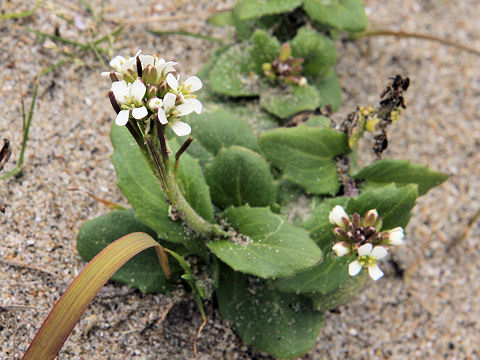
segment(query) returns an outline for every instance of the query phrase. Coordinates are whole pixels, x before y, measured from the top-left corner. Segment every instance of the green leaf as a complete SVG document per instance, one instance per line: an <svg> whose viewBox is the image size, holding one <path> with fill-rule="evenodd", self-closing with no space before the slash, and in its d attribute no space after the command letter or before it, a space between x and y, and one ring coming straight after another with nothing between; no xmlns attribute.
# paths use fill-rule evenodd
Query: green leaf
<svg viewBox="0 0 480 360"><path fill-rule="evenodd" d="M276 38L269 35L266 31L260 30L256 30L252 37L253 47L251 52L252 68L259 74L263 74L262 64L267 63L272 63L276 57L280 54L281 46L279 42Z"/></svg>
<svg viewBox="0 0 480 360"><path fill-rule="evenodd" d="M247 43L242 43L234 45L220 55L217 61L210 72L209 80L213 91L218 94L238 97L239 96L256 96L260 94L261 90L261 79L259 75L250 70L251 62L251 53L252 45Z"/></svg>
<svg viewBox="0 0 480 360"><path fill-rule="evenodd" d="M330 128L332 127L330 119L324 116L318 115L309 118L303 125L312 127L325 128Z"/></svg>
<svg viewBox="0 0 480 360"><path fill-rule="evenodd" d="M111 132L111 139L114 149L114 153L112 159L117 176L117 184L122 192L128 200L135 211L136 216L140 218L143 222L157 232L158 237L172 242L185 242L187 236L184 232L182 222L173 222L168 215L168 206L159 182L153 174L145 158L132 137L126 127L120 127L113 124Z"/></svg>
<svg viewBox="0 0 480 360"><path fill-rule="evenodd" d="M235 10L238 14L239 19L243 20L247 20L260 17L267 15L289 12L300 6L302 4L302 0L239 0L235 5Z"/></svg>
<svg viewBox="0 0 480 360"><path fill-rule="evenodd" d="M268 112L260 108L258 99L254 99L243 100L235 99L236 101L222 102L221 107L238 118L241 119L251 127L251 131L257 136L261 133L279 127L279 119ZM256 142L257 152L261 152L261 151Z"/></svg>
<svg viewBox="0 0 480 360"><path fill-rule="evenodd" d="M107 246L121 237L134 232L143 232L148 234L158 241L155 232L140 220L134 216L133 210L117 210L101 216L87 222L80 228L77 240L77 249L81 257L87 262L91 260ZM159 260L154 249L148 249L135 256L124 265L113 275L111 279L138 289L144 292L168 292L172 290L171 284L167 281L159 264Z"/></svg>
<svg viewBox="0 0 480 360"><path fill-rule="evenodd" d="M227 149L222 149L217 155L212 165L206 168L206 176L208 184L212 191L212 197L215 204L220 207L224 208L232 205L237 206L248 204L252 206L269 206L275 203L277 190L269 165L266 160L256 153L243 147L233 146Z"/></svg>
<svg viewBox="0 0 480 360"><path fill-rule="evenodd" d="M267 158L272 164L282 170L284 177L290 181L303 187L309 194L335 194L339 188L339 182L334 159L338 155L347 153L349 149L346 135L327 128L315 128L304 126L299 127L278 129L262 134L259 139L259 143Z"/></svg>
<svg viewBox="0 0 480 360"><path fill-rule="evenodd" d="M382 218L383 222L382 229L388 230L399 226L405 228L408 223L411 216L411 211L415 205L418 194L416 185L408 185L400 187L391 184L382 187L368 190L363 192L356 198L351 198L347 205L346 210L347 214L352 214L356 212L363 216L365 212L371 209L376 209L378 213Z"/></svg>
<svg viewBox="0 0 480 360"><path fill-rule="evenodd" d="M177 183L182 193L193 208L198 214L206 220L211 222L213 219L213 209L211 201L210 192L198 160L184 153L179 160L179 166L177 176ZM181 147L176 140L169 141L170 148L175 152Z"/></svg>
<svg viewBox="0 0 480 360"><path fill-rule="evenodd" d="M311 85L315 87L320 95L321 100L319 106L331 105L333 111L338 110L341 104L342 98L342 91L338 76L335 71L330 71L332 72L324 77L310 79Z"/></svg>
<svg viewBox="0 0 480 360"><path fill-rule="evenodd" d="M308 85L303 86L289 85L284 87L276 86L272 86L266 89L261 95L260 106L277 117L284 119L306 110L314 110L320 106L321 99L319 94L315 87Z"/></svg>
<svg viewBox="0 0 480 360"><path fill-rule="evenodd" d="M292 50L292 56L298 58L302 58L305 60L303 66L304 71L307 76L324 76L328 74L333 66L336 62L338 57L336 51L335 44L329 38L323 35L314 30L303 27L298 30L296 37L290 42Z"/></svg>
<svg viewBox="0 0 480 360"><path fill-rule="evenodd" d="M232 322L237 333L245 343L249 344L278 358L286 359L300 356L308 352L315 343L319 333L323 319L323 313L312 310L309 300L297 295L277 292L261 279L248 278L238 273L222 271L220 286L217 292L217 298L221 315Z"/></svg>
<svg viewBox="0 0 480 360"><path fill-rule="evenodd" d="M426 166L413 163L407 160L384 159L376 162L369 166L364 168L355 175L354 178L366 180L369 185L379 186L393 182L400 186L412 183L418 185L418 190L419 196L426 194L431 189L439 185L448 179L448 175L432 171Z"/></svg>
<svg viewBox="0 0 480 360"><path fill-rule="evenodd" d="M329 213L336 205L340 205L345 208L349 200L346 196L340 197L325 199L315 208L307 219L304 224L305 229L311 232L310 237L315 240L317 244L325 251L328 251L335 240L332 229L335 227L329 222Z"/></svg>
<svg viewBox="0 0 480 360"><path fill-rule="evenodd" d="M313 308L318 311L325 311L336 308L352 300L358 293L363 287L368 277L368 271L361 271L358 275L354 277L350 277L346 282L335 289L326 294L316 294L311 296L313 304Z"/></svg>
<svg viewBox="0 0 480 360"><path fill-rule="evenodd" d="M209 17L207 21L210 25L218 27L233 26L233 22L232 11L222 11L217 13L216 13Z"/></svg>
<svg viewBox="0 0 480 360"><path fill-rule="evenodd" d="M225 219L230 222L231 226L239 231L238 241L216 241L208 243L208 247L223 261L235 270L265 278L286 277L313 266L321 260L322 255L321 251L309 237L307 232L286 222L285 218L272 212L266 208L254 208L247 206L236 208L228 208L224 214Z"/></svg>
<svg viewBox="0 0 480 360"><path fill-rule="evenodd" d="M324 256L323 261L319 264L308 270L298 273L292 277L288 278L282 278L274 280L274 287L280 291L285 292L301 293L312 295L317 293L326 294L343 284L351 277L348 272L348 264L354 260L353 256L338 257L331 252Z"/></svg>
<svg viewBox="0 0 480 360"><path fill-rule="evenodd" d="M304 9L313 20L344 31L357 32L364 31L368 24L368 19L365 13L364 0L304 0Z"/></svg>
<svg viewBox="0 0 480 360"><path fill-rule="evenodd" d="M210 111L207 109L199 115L191 116L188 122L192 124L192 136L201 143L204 149L215 155L219 152L222 147L229 147L233 145L242 146L256 152L261 152L255 136L247 123L230 112L225 108L217 106Z"/></svg>

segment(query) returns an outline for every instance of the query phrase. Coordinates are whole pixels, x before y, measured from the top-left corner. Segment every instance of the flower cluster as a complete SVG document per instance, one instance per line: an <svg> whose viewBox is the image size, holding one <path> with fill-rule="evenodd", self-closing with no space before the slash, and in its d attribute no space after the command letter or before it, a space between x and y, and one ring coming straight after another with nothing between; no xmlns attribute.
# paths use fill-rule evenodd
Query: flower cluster
<svg viewBox="0 0 480 360"><path fill-rule="evenodd" d="M307 79L302 75L303 69L302 65L305 59L301 58L293 58L291 55L291 46L287 43L283 43L280 55L271 63L264 63L262 67L264 74L268 79L275 80L277 79L286 83L302 86L307 85Z"/></svg>
<svg viewBox="0 0 480 360"><path fill-rule="evenodd" d="M133 57L125 58L121 56L115 56L110 63L116 72L104 72L101 76L108 76L112 79L111 96L112 105L117 112L116 124L120 126L126 125L130 120L143 121L148 130L147 120L157 117L160 123L171 127L177 136L184 136L190 134L191 128L187 123L180 121L180 117L187 115L193 112L200 114L202 110L202 104L192 93L201 89L203 84L197 76L191 76L180 84L180 77L175 69L176 62L164 60L151 55L141 55L140 51Z"/></svg>
<svg viewBox="0 0 480 360"><path fill-rule="evenodd" d="M359 274L363 267L367 268L370 276L374 280L381 278L384 274L377 265L377 260L384 258L387 254L387 249L391 246L402 245L404 234L402 227L397 227L391 230L380 232L382 225L382 220L375 209L367 211L362 219L358 213L355 213L350 217L341 206L337 205L332 210L329 215L330 222L335 225L333 232L339 241L333 245L332 249L338 257L354 254L356 259L349 264L349 274L352 276Z"/></svg>

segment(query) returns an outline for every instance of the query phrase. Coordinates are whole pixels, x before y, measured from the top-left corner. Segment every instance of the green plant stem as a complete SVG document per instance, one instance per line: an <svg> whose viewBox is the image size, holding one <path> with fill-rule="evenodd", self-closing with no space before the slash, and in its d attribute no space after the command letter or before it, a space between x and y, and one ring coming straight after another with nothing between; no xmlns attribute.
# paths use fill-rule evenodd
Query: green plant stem
<svg viewBox="0 0 480 360"><path fill-rule="evenodd" d="M22 104L22 124L23 136L21 148L19 156L15 167L10 171L0 176L0 180L6 179L10 177L19 175L22 171L22 168L24 160L24 156L28 140L30 128L32 122L34 111L35 106L38 93L39 84L41 76L45 75L54 70L73 60L73 56L72 58L63 59L52 65L42 70L38 76L34 86L31 104L29 110L28 115L25 119L25 114L24 109Z"/></svg>
<svg viewBox="0 0 480 360"><path fill-rule="evenodd" d="M197 33L179 30L149 30L150 33L156 35L162 36L167 35L176 35L192 37L197 38L204 40L211 41L209 42L223 43L224 41L223 39Z"/></svg>
<svg viewBox="0 0 480 360"><path fill-rule="evenodd" d="M414 33L402 31L396 31L384 29L376 29L357 34L351 34L350 39L354 40L366 37L385 36L393 36L399 38L412 38L425 40L430 41L437 42L444 45L452 47L472 53L476 55L480 56L480 50L465 45L458 42L426 34Z"/></svg>
<svg viewBox="0 0 480 360"><path fill-rule="evenodd" d="M206 238L213 236L229 237L228 233L220 229L218 225L209 223L200 216L191 206L183 196L176 182L173 174L166 174L166 180L164 184L164 190L168 199L176 210L180 212L182 218L189 227L196 232Z"/></svg>
<svg viewBox="0 0 480 360"><path fill-rule="evenodd" d="M0 20L15 19L27 17L32 16L43 1L37 1L32 9L30 10L25 11L16 13L12 13L0 14Z"/></svg>

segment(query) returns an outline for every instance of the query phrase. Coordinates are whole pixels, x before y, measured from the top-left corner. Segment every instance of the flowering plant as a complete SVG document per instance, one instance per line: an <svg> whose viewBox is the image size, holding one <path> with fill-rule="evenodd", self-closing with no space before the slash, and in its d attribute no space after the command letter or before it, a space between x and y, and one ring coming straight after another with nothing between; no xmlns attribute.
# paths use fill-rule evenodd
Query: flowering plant
<svg viewBox="0 0 480 360"><path fill-rule="evenodd" d="M202 81L194 75L183 80L175 69L176 63L138 52L133 58L115 57L110 63L114 71L102 74L112 81L109 98L116 115L110 136L115 150L112 159L118 178L118 186L130 203L132 210L117 210L85 223L78 234L77 248L81 256L90 262L59 301L35 338L24 359L42 358L58 351L79 317L105 281L110 278L146 292L169 292L182 283L188 284L206 322L203 300L216 296L221 315L230 320L239 336L247 343L280 358L292 358L308 352L315 342L326 311L349 301L364 285L368 274L375 282L385 275L378 265L392 247L403 244L404 232L417 198L446 180L446 176L409 161L380 158L388 144L386 129L397 120L405 104L403 93L409 86L408 79L396 75L383 93L378 107L360 107L338 124L321 115L309 114L278 128L250 127L248 123L214 102L202 104L193 93L203 88ZM375 140L372 149L379 160L361 169L354 167L358 143L366 132L372 132ZM310 215L287 220L287 215L302 192L310 201ZM278 60L276 67L296 62L284 54ZM71 313L59 332L66 311ZM256 112L252 111L250 122L255 124Z"/></svg>
<svg viewBox="0 0 480 360"><path fill-rule="evenodd" d="M202 88L202 81L193 75L182 82L173 62L138 53L134 58L114 58L111 63L115 71L107 74L111 79L110 101L117 115L110 135L115 151L112 157L118 179L118 185L134 210L117 210L86 223L78 235L77 248L84 260L90 260L104 247L126 234L142 232L150 235L162 251L146 251L130 260L112 278L146 292L169 292L182 280L188 284L203 314L202 300L216 297L221 314L232 322L238 335L247 343L281 358L291 358L307 352L315 342L323 320L323 313L351 299L363 286L368 275L376 281L385 275L378 264L392 248L403 243L404 232L417 198L445 180L446 176L407 161L389 159L379 160L361 169L354 169L352 163L360 140L366 131L376 135L373 151L380 157L385 148L386 130L405 106L403 93L408 87L408 79L396 76L384 92L379 107L360 107L338 125L326 117L312 114L295 126L277 128L267 131L251 128L245 121L213 103L202 104L192 93ZM286 214L301 192L309 197L311 212L307 217L287 221Z"/></svg>

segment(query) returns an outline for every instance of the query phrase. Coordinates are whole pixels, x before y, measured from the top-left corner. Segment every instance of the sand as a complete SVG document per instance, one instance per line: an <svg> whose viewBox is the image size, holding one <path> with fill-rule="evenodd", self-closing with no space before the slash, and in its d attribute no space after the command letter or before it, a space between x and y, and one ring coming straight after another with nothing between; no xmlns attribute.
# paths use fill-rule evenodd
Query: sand
<svg viewBox="0 0 480 360"><path fill-rule="evenodd" d="M315 348L301 359L476 359L480 357L480 268L477 264L480 253L479 223L474 225L470 234L448 251L451 244L480 206L480 186L478 165L480 161L480 62L478 56L433 42L389 37L377 37L338 44L340 59L337 67L344 92L343 106L335 116L339 119L358 105L374 104L388 77L400 74L410 76L411 86L406 96L408 107L399 123L390 129L390 147L384 156L409 159L451 175L448 181L419 200L409 227L405 246L383 263L385 278L377 282L370 281L356 300L327 314ZM77 60L42 78L25 160L23 177L0 182L0 198L8 207L0 219L0 358L20 358L54 302L85 265L75 250L75 239L81 224L108 211L104 205L70 188L81 188L123 205L128 204L115 185L115 174L109 157L113 151L108 136L113 116L105 94L110 84L98 76L103 69L94 55L88 51L78 55ZM139 293L124 286L109 283L96 298L62 349L58 359L193 359L193 338L202 319L191 298L181 290L172 296ZM35 78L41 69L62 59L74 47L60 44L54 49L50 40L43 43L26 27L53 34L56 28L63 37L83 41L85 34L66 20L78 14L88 26L93 19L79 3L57 1L48 1L31 17L18 20L0 20L0 136L10 139L14 153L5 170L12 169L19 152L22 135L20 97L29 105ZM181 36L158 37L148 33L148 29L187 30L215 36L227 36L223 30L213 29L204 23L210 13L231 6L232 1L137 1L116 0L104 3L105 21L97 27L99 34L106 34L123 21L125 25L110 54L132 55L138 49L180 61L179 70L187 75L198 71L215 45L210 42ZM372 27L426 33L461 42L480 49L480 2L471 0L447 1L396 0L385 2L367 0L367 8ZM270 357L242 344L211 303L207 303L208 322L198 342L199 359L266 359ZM2 11L15 12L29 8L34 2L0 1ZM103 3L98 0L90 2L97 12Z"/></svg>

